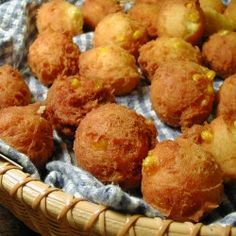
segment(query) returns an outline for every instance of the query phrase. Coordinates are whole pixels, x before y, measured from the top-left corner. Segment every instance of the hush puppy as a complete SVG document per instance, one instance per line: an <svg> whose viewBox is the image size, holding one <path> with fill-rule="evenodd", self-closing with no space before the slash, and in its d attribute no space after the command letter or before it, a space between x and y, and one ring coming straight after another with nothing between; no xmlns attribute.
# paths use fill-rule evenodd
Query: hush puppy
<svg viewBox="0 0 236 236"><path fill-rule="evenodd" d="M224 14L227 18L228 19L232 22L234 31L236 28L236 0L231 0L228 5L224 12Z"/></svg>
<svg viewBox="0 0 236 236"><path fill-rule="evenodd" d="M101 181L105 183L111 183L118 184L125 189L137 188L140 184L141 178L141 167L143 158L147 155L148 151L153 148L156 143L156 138L157 132L153 123L142 116L124 106L113 104L106 104L88 113L81 122L76 132L74 144L74 150L79 166L90 172Z"/></svg>
<svg viewBox="0 0 236 236"><path fill-rule="evenodd" d="M197 44L200 40L204 32L204 16L202 11L197 0L165 0L162 4L158 16L158 35L160 36L179 37L193 44Z"/></svg>
<svg viewBox="0 0 236 236"><path fill-rule="evenodd" d="M144 27L124 13L119 12L117 13L109 14L101 21L100 21L95 30L94 35L94 43L93 41L95 47L102 46L113 43L125 49L132 54L136 56L138 55L138 50L140 46L147 42L148 38L147 37L147 33Z"/></svg>
<svg viewBox="0 0 236 236"><path fill-rule="evenodd" d="M198 47L193 47L191 44L180 38L162 37L158 37L155 41L151 41L142 46L139 51L140 53L138 60L140 66L145 76L151 81L156 71L160 65L169 61L177 61L181 60L192 61L201 64L201 55L200 51Z"/></svg>
<svg viewBox="0 0 236 236"><path fill-rule="evenodd" d="M19 106L28 105L31 101L31 94L29 89L23 78L19 72L11 66L9 65L0 66L0 109L11 106Z"/></svg>
<svg viewBox="0 0 236 236"><path fill-rule="evenodd" d="M209 40L203 44L202 55L203 53L203 58L206 64L207 65L211 68L220 76L224 78L225 78L236 73L236 32L225 31L221 31L219 32L214 34L210 36Z"/></svg>
<svg viewBox="0 0 236 236"><path fill-rule="evenodd" d="M54 128L62 134L69 137L73 137L76 129L80 122L83 117L91 110L101 105L101 104L114 101L114 98L109 89L104 87L101 83L94 80L85 80L77 75L75 76L61 76L56 79L53 84L49 89L45 104L46 106L45 116L52 124Z"/></svg>
<svg viewBox="0 0 236 236"><path fill-rule="evenodd" d="M150 151L148 155L143 162L142 175L142 191L145 201L158 210L167 217L179 221L191 221L198 222L203 215L218 207L222 200L223 192L223 184L222 173L219 167L210 154L206 152L199 146L187 140L181 139L174 141L164 141L156 145L154 149Z"/></svg>
<svg viewBox="0 0 236 236"><path fill-rule="evenodd" d="M82 11L85 25L89 27L89 28L93 30L97 25L106 15L117 12L122 11L122 9L117 0L86 0L83 5L82 7Z"/></svg>
<svg viewBox="0 0 236 236"><path fill-rule="evenodd" d="M129 16L133 19L137 21L147 29L147 32L150 37L154 38L158 36L157 33L157 17L160 9L161 3L152 4L144 3L138 3L140 4L135 4L128 13Z"/></svg>
<svg viewBox="0 0 236 236"><path fill-rule="evenodd" d="M236 180L236 124L235 120L220 116L215 119L209 124L202 125L195 125L189 129L186 129L183 133L182 138L189 139L193 141L197 144L201 146L204 150L212 154L212 155L221 168L223 173L224 180Z"/></svg>
<svg viewBox="0 0 236 236"><path fill-rule="evenodd" d="M68 35L56 32L44 32L46 33L39 34L35 41L31 44L29 48L28 59L28 63L32 71L39 80L44 84L48 86L51 85L58 75L62 74L67 75L73 75L78 73L78 66L80 51L77 45L73 43L72 38Z"/></svg>
<svg viewBox="0 0 236 236"><path fill-rule="evenodd" d="M72 36L74 36L81 33L82 32L83 24L83 18L82 13L80 9L74 5L69 3L69 2L62 0L52 0L48 2L43 4L38 10L36 18L36 22L37 28L40 34L41 33L49 30L63 33L67 33L71 35Z"/></svg>
<svg viewBox="0 0 236 236"><path fill-rule="evenodd" d="M217 112L217 116L223 115L222 116L236 119L236 74L234 74L226 79L220 88L218 95L218 101Z"/></svg>
<svg viewBox="0 0 236 236"><path fill-rule="evenodd" d="M154 76L151 86L151 101L154 110L160 119L169 125L175 127L181 126L181 128L189 127L196 123L202 123L209 115L211 113L214 97L213 81L215 74L214 72L193 62L180 61L178 62L169 62L161 65Z"/></svg>
<svg viewBox="0 0 236 236"><path fill-rule="evenodd" d="M52 127L48 121L41 116L43 110L39 103L26 106L14 106L6 108L0 110L0 138L5 142L19 151L27 155L37 168L41 168L44 166L51 156L54 150L53 135L53 131Z"/></svg>
<svg viewBox="0 0 236 236"><path fill-rule="evenodd" d="M199 0L200 6L202 10L203 8L203 11L209 9L213 9L218 12L221 13L223 13L226 7L225 6L221 0Z"/></svg>
<svg viewBox="0 0 236 236"><path fill-rule="evenodd" d="M80 74L88 80L93 79L97 80L109 87L113 89L115 95L123 95L128 93L132 91L136 87L140 80L140 75L138 72L135 58L125 50L118 46L114 45L108 45L106 46L94 48L83 53L80 56L79 62Z"/></svg>

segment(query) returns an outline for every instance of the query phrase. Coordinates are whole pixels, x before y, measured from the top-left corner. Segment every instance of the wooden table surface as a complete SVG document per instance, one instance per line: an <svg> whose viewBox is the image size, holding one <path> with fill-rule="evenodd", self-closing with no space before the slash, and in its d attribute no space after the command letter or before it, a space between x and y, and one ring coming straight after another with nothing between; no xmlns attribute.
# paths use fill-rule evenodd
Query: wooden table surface
<svg viewBox="0 0 236 236"><path fill-rule="evenodd" d="M28 228L20 221L9 211L0 205L0 236L40 236L40 235L32 231Z"/></svg>

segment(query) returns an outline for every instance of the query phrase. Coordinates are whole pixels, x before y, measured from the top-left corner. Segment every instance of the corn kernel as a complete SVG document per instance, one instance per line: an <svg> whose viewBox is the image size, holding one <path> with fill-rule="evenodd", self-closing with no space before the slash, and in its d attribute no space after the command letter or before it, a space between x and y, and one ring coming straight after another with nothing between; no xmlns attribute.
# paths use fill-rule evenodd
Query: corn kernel
<svg viewBox="0 0 236 236"><path fill-rule="evenodd" d="M212 85L208 85L207 90L208 95L209 94L213 94L214 92L213 86Z"/></svg>
<svg viewBox="0 0 236 236"><path fill-rule="evenodd" d="M108 145L108 141L103 139L101 140L97 141L99 142L93 143L93 148L96 150L101 151L105 151L107 149Z"/></svg>
<svg viewBox="0 0 236 236"><path fill-rule="evenodd" d="M191 9L193 6L194 5L190 2L188 3L186 3L185 6L187 9Z"/></svg>
<svg viewBox="0 0 236 236"><path fill-rule="evenodd" d="M99 55L100 54L105 54L110 50L106 47L102 47L98 48Z"/></svg>
<svg viewBox="0 0 236 236"><path fill-rule="evenodd" d="M201 132L201 136L202 140L206 141L207 142L211 142L211 141L213 137L212 133L210 131L206 130L205 130Z"/></svg>
<svg viewBox="0 0 236 236"><path fill-rule="evenodd" d="M149 167L154 165L155 164L155 160L153 156L154 155L149 154L143 161L143 167Z"/></svg>
<svg viewBox="0 0 236 236"><path fill-rule="evenodd" d="M195 81L197 81L203 78L204 77L200 74L193 74L192 79Z"/></svg>
<svg viewBox="0 0 236 236"><path fill-rule="evenodd" d="M187 17L188 20L192 22L197 23L198 22L200 17L199 16L198 12L190 12Z"/></svg>
<svg viewBox="0 0 236 236"><path fill-rule="evenodd" d="M213 80L216 75L216 73L212 70L208 70L206 74L206 75L209 80Z"/></svg>
<svg viewBox="0 0 236 236"><path fill-rule="evenodd" d="M230 33L230 31L226 30L222 30L218 32L219 35L224 36Z"/></svg>
<svg viewBox="0 0 236 236"><path fill-rule="evenodd" d="M140 30L136 30L133 34L133 38L135 39L139 39L141 37L142 33Z"/></svg>
<svg viewBox="0 0 236 236"><path fill-rule="evenodd" d="M95 86L98 90L99 89L103 87L103 85L102 81L98 80L96 80L95 82Z"/></svg>
<svg viewBox="0 0 236 236"><path fill-rule="evenodd" d="M185 45L181 42L176 42L174 45L174 47L178 49L185 48Z"/></svg>
<svg viewBox="0 0 236 236"><path fill-rule="evenodd" d="M117 36L116 39L117 42L121 42L125 41L125 36L123 35L119 35L121 36Z"/></svg>
<svg viewBox="0 0 236 236"><path fill-rule="evenodd" d="M71 86L75 89L79 87L80 85L80 81L77 79L75 78L71 80Z"/></svg>

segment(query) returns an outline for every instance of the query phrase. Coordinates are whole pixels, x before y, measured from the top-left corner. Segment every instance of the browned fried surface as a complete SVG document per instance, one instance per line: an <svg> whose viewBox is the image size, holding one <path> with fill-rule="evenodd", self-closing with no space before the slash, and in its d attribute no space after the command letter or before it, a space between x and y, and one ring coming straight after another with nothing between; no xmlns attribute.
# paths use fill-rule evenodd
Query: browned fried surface
<svg viewBox="0 0 236 236"><path fill-rule="evenodd" d="M201 63L201 55L200 51L198 47L194 47L189 43L180 38L160 37L154 41L151 41L142 46L139 51L140 53L138 60L140 66L143 72L150 81L160 65L169 61L177 61L181 60L192 61L197 63Z"/></svg>
<svg viewBox="0 0 236 236"><path fill-rule="evenodd" d="M71 37L61 33L55 32L46 32L39 35L36 39L31 45L29 49L28 59L28 63L32 71L36 76L43 84L48 85L52 84L58 75L62 74L69 75L73 75L78 73L78 66L80 51L77 45L74 44Z"/></svg>
<svg viewBox="0 0 236 236"><path fill-rule="evenodd" d="M170 125L176 127L181 126L182 128L189 127L194 124L203 122L211 112L214 98L214 93L212 79L208 77L208 69L193 62L180 61L178 62L169 62L161 65L154 76L151 86L151 100L153 108L161 120Z"/></svg>
<svg viewBox="0 0 236 236"><path fill-rule="evenodd" d="M122 9L118 2L115 0L86 0L83 5L82 7L82 11L85 25L89 26L91 28L89 29L94 29L101 20L107 15L111 13L116 13L114 12L122 11Z"/></svg>
<svg viewBox="0 0 236 236"><path fill-rule="evenodd" d="M114 104L107 104L90 112L86 116L81 122L77 130L74 145L75 154L79 165L86 170L90 172L104 183L113 183L118 184L127 189L130 188L134 188L140 185L141 177L141 164L143 159L147 154L149 150L155 146L157 132L153 123L147 120L142 116L123 106Z"/></svg>
<svg viewBox="0 0 236 236"><path fill-rule="evenodd" d="M109 45L107 46L94 48L83 53L80 56L79 62L80 74L84 77L89 80L93 79L99 81L105 85L113 89L115 95L123 95L131 92L136 87L140 80L140 76L137 69L136 64L135 58L125 50L115 45Z"/></svg>
<svg viewBox="0 0 236 236"><path fill-rule="evenodd" d="M49 122L42 117L39 113L40 104L34 104L23 107L10 107L0 110L0 138L14 148L23 153L26 154L37 167L40 168L46 163L52 154L54 149L53 139L52 132L52 128Z"/></svg>
<svg viewBox="0 0 236 236"><path fill-rule="evenodd" d="M158 209L166 216L174 220L183 221L193 221L197 222L204 214L209 212L218 207L222 199L223 187L222 182L222 174L220 169L210 154L206 152L199 146L187 140L179 139L175 141L165 141L158 144L153 150L149 152L149 156L143 161L142 180L142 192L145 200L154 207Z"/></svg>
<svg viewBox="0 0 236 236"><path fill-rule="evenodd" d="M222 31L223 32L216 33L211 36L210 37L208 41L204 43L202 52L204 60L205 60L206 64L218 73L218 75L222 76L223 78L227 77L236 73L236 32Z"/></svg>
<svg viewBox="0 0 236 236"><path fill-rule="evenodd" d="M224 12L224 14L232 23L235 30L236 28L236 2L235 0L231 0L227 7L226 8Z"/></svg>
<svg viewBox="0 0 236 236"><path fill-rule="evenodd" d="M231 179L235 180L236 178L236 124L235 120L230 119L225 117L220 116L215 119L209 124L205 124L204 126L196 126L198 127L193 126L191 129L187 129L183 134L183 138L190 139L202 146L204 150L212 154L212 155L220 166L223 172L224 178L226 180Z"/></svg>
<svg viewBox="0 0 236 236"><path fill-rule="evenodd" d="M102 46L106 45L110 43L114 43L120 46L128 51L132 54L136 56L138 55L138 48L142 45L147 42L147 34L145 28L136 21L132 19L124 13L119 12L117 13L109 14L101 21L100 21L95 30L94 35L94 43L93 41L95 47Z"/></svg>
<svg viewBox="0 0 236 236"><path fill-rule="evenodd" d="M218 100L217 113L218 117L220 115L236 119L236 74L227 78L224 82L220 88L218 95Z"/></svg>
<svg viewBox="0 0 236 236"><path fill-rule="evenodd" d="M161 4L160 1L159 3L153 4L143 3L135 4L128 13L131 18L137 21L146 28L147 31L149 36L152 37L157 37L157 19Z"/></svg>
<svg viewBox="0 0 236 236"><path fill-rule="evenodd" d="M194 0L188 1L190 0L165 0L161 6L158 16L158 28L157 26L159 36L167 36L178 37L182 38L191 43L194 44L198 43L202 36L204 32L204 16L198 1Z"/></svg>
<svg viewBox="0 0 236 236"><path fill-rule="evenodd" d="M74 5L67 2L63 0L52 0L48 2L43 4L42 5L38 10L36 20L37 28L40 34L41 33L45 31L54 31L63 33L67 33L73 35L71 36L76 35L82 32L83 24L83 18L82 13L80 9Z"/></svg>
<svg viewBox="0 0 236 236"><path fill-rule="evenodd" d="M11 106L16 106L27 105L30 103L31 99L31 94L28 87L20 73L10 65L4 65L0 67L0 109Z"/></svg>
<svg viewBox="0 0 236 236"><path fill-rule="evenodd" d="M50 120L54 127L61 133L67 136L73 136L75 131L81 120L88 112L102 104L109 102L113 102L114 98L111 93L109 88L103 87L100 83L93 80L84 80L77 76L72 76L68 77L62 76L55 81L49 90L48 95L46 101L46 108L45 115L48 120Z"/></svg>
<svg viewBox="0 0 236 236"><path fill-rule="evenodd" d="M220 13L223 13L226 7L225 6L222 1L218 0L199 0L200 6L203 10L212 9Z"/></svg>

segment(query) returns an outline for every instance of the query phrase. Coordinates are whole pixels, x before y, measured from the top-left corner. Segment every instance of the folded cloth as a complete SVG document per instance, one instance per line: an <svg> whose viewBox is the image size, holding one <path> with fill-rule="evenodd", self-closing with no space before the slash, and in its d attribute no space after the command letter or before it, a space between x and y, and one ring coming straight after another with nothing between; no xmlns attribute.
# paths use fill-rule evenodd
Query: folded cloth
<svg viewBox="0 0 236 236"><path fill-rule="evenodd" d="M56 151L51 161L47 165L47 171L45 181L50 185L58 187L69 193L86 199L95 203L106 205L116 210L123 211L127 213L143 214L150 217L159 216L161 217L160 213L149 206L140 198L134 197L123 191L118 186L112 185L104 185L96 179L90 174L75 166L76 161L74 157L70 141L64 140L54 132L54 139L56 147ZM0 0L0 65L7 63L11 64L20 70L30 88L34 101L42 101L46 98L48 89L39 82L31 73L27 65L26 57L29 45L36 35L35 18L37 8L45 1L43 0L7 0L9 1ZM153 119L159 134L158 140L173 139L180 134L179 130L173 129L163 124L157 117L151 108L151 104L149 98L149 87L143 79L138 88L130 95L117 98L117 102L126 105L132 109L148 118ZM229 224L234 225L236 221L235 213L236 197L236 187L228 186L225 192L225 197L222 205L205 219L204 222L209 223L216 222L222 224ZM3 142L0 142L0 152L6 155L16 161L24 167L24 171L31 173L35 177L41 177L37 170L25 155L21 154ZM82 52L87 50L92 47L92 43L93 33L91 32L74 37L74 42L78 44ZM82 0L69 1L79 6L84 3ZM214 83L215 88L219 88L221 81L219 80ZM124 6L126 8L131 6ZM42 174L41 178L43 182Z"/></svg>

